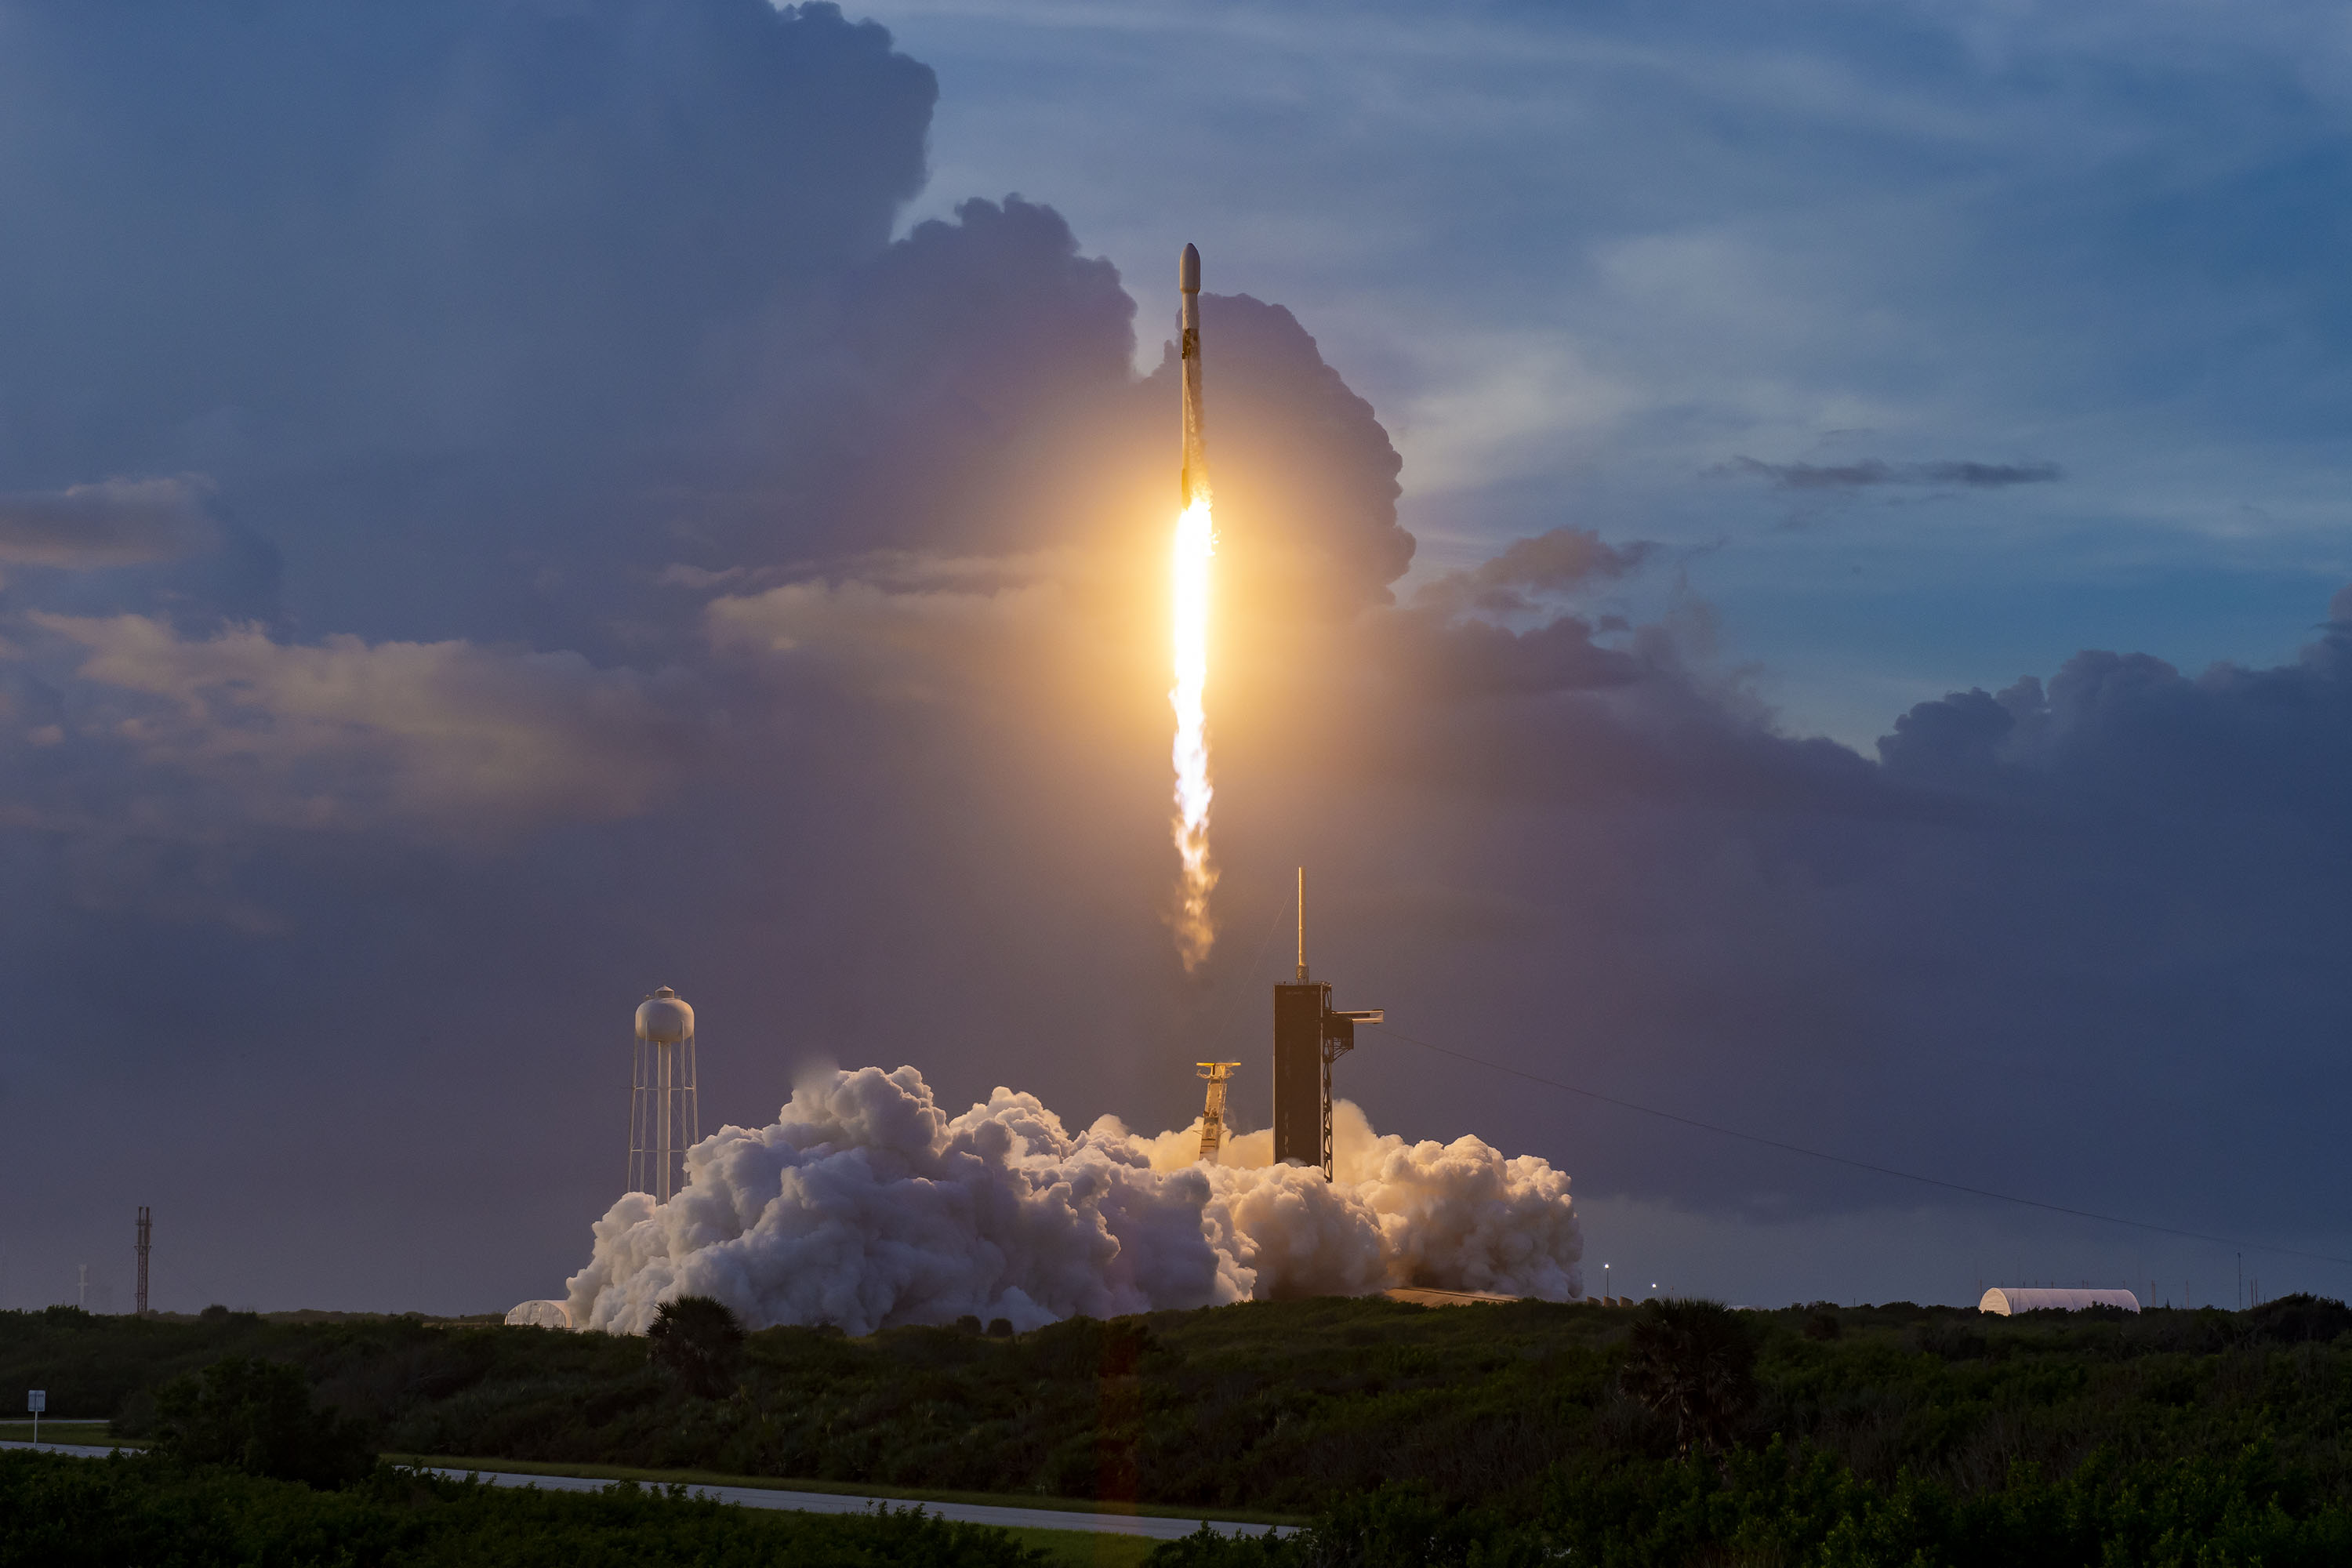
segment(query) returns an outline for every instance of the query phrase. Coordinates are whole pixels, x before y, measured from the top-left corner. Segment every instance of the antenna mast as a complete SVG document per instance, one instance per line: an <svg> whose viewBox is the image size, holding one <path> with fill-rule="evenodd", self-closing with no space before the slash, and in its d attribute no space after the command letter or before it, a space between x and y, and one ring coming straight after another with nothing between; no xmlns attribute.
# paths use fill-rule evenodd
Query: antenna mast
<svg viewBox="0 0 2352 1568"><path fill-rule="evenodd" d="M152 1230L151 1208L141 1205L137 1210L136 1247L137 1269L136 1300L136 1316L143 1319L149 1313L149 1263Z"/></svg>
<svg viewBox="0 0 2352 1568"><path fill-rule="evenodd" d="M1292 1161L1320 1169L1328 1181L1334 1175L1331 1064L1353 1047L1357 1024L1381 1022L1381 1010L1337 1011L1330 1006L1331 984L1309 981L1305 949L1304 867L1297 871L1297 947L1296 981L1274 986L1274 1157L1277 1163Z"/></svg>
<svg viewBox="0 0 2352 1568"><path fill-rule="evenodd" d="M1297 871L1297 965L1296 983L1306 984L1309 978L1305 944L1305 910L1304 871L1303 865Z"/></svg>

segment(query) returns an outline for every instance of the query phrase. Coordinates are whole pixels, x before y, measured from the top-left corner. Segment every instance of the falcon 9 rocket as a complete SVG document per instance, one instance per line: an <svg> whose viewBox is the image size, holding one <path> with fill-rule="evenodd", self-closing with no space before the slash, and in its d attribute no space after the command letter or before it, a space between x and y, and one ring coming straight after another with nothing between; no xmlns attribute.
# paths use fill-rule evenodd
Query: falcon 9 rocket
<svg viewBox="0 0 2352 1568"><path fill-rule="evenodd" d="M1182 432L1180 507L1188 508L1207 497L1208 490L1203 438L1201 379L1202 374L1199 310L1201 263L1198 249L1188 242L1180 260L1181 410Z"/></svg>
<svg viewBox="0 0 2352 1568"><path fill-rule="evenodd" d="M1172 757L1175 772L1173 839L1181 861L1178 904L1172 922L1180 955L1188 973L1195 971L1213 948L1216 931L1208 901L1218 877L1209 853L1209 816L1213 795L1204 702L1208 669L1210 610L1214 534L1202 432L1199 308L1200 258L1196 248L1188 243L1180 263L1182 426L1180 514L1172 543L1171 575L1174 681L1169 696L1176 721Z"/></svg>

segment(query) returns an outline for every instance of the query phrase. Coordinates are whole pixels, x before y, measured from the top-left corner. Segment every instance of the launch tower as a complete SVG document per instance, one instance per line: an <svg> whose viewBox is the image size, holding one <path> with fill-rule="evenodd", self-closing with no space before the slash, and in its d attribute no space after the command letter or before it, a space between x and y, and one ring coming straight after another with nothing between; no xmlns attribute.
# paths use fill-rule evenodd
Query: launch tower
<svg viewBox="0 0 2352 1568"><path fill-rule="evenodd" d="M646 999L636 1010L628 1190L648 1194L666 1204L678 1186L682 1153L698 1139L694 1011L667 985Z"/></svg>
<svg viewBox="0 0 2352 1568"><path fill-rule="evenodd" d="M1273 1123L1275 1161L1318 1165L1328 1180L1333 1176L1331 1068L1337 1058L1353 1047L1356 1024L1381 1022L1382 1010L1334 1011L1329 982L1311 982L1305 952L1304 868L1298 871L1297 959L1295 981L1274 985L1274 1055Z"/></svg>

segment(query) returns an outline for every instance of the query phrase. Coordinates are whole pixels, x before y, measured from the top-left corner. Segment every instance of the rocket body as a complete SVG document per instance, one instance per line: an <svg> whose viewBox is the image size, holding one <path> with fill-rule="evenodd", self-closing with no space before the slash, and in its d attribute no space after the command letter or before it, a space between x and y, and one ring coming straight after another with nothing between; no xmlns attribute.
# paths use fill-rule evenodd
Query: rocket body
<svg viewBox="0 0 2352 1568"><path fill-rule="evenodd" d="M1179 904L1173 923L1180 955L1189 974L1209 956L1216 934L1208 902L1218 878L1210 856L1209 818L1213 797L1204 699L1209 668L1214 532L1204 450L1199 307L1200 263L1197 249L1187 244L1180 264L1181 328L1181 451L1180 510L1171 541L1171 594L1173 682L1169 697L1176 721L1172 754L1175 774L1173 838L1182 864Z"/></svg>
<svg viewBox="0 0 2352 1568"><path fill-rule="evenodd" d="M1205 458L1201 383L1202 370L1199 311L1200 257L1196 247L1188 242L1180 260L1181 408L1182 436L1180 503L1186 508L1209 497Z"/></svg>

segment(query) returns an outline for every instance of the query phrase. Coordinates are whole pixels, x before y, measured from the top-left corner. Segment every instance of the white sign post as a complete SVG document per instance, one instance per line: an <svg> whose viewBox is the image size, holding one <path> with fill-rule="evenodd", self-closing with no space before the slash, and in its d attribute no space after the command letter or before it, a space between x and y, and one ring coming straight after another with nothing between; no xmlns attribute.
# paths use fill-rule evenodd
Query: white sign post
<svg viewBox="0 0 2352 1568"><path fill-rule="evenodd" d="M46 1390L29 1390L27 1395L27 1409L34 1416L33 1432L33 1441L37 1447L39 1442L38 1431L40 1415L46 1410Z"/></svg>

